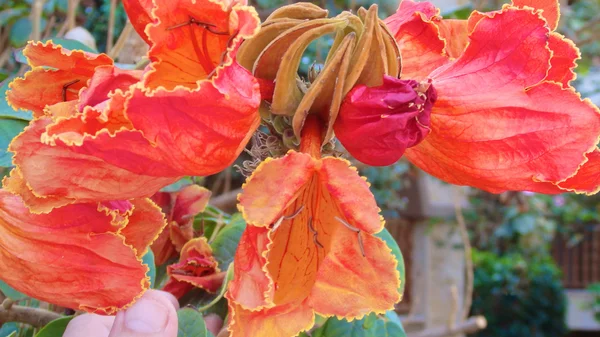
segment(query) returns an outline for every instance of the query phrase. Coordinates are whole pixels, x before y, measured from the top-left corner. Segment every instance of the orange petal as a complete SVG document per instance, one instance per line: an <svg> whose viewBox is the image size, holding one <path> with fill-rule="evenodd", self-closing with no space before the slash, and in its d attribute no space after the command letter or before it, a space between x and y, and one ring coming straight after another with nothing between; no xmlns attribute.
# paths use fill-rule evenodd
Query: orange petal
<svg viewBox="0 0 600 337"><path fill-rule="evenodd" d="M564 89L557 83L542 83L526 91L516 88L502 92L494 91L481 96L483 105L477 100L470 102L459 96L445 96L441 87L437 87L440 93L437 110L432 115L433 132L421 144L407 151L408 159L430 174L453 184L468 185L496 193L508 190L525 190L546 193L547 188L535 181L559 182L572 176L585 159L585 154L595 148L600 130L600 111L588 101L582 101L573 89ZM462 86L462 92L478 89L466 89ZM595 185L586 188L596 189ZM594 183L589 178L587 182Z"/></svg>
<svg viewBox="0 0 600 337"><path fill-rule="evenodd" d="M444 95L440 90L439 86L446 87L448 82L460 82L465 85L451 89L451 94L464 96L473 95L481 97L481 91L494 89L505 91L505 87L512 85L524 88L538 83L544 79L548 70L551 52L547 46L549 31L544 20L540 18L529 10L522 10L509 7L501 12L495 12L489 17L482 19L470 36L470 43L463 55L452 64L436 70L431 76L435 79L433 83L440 97ZM464 91L467 84L479 90ZM513 22L520 22L517 27Z"/></svg>
<svg viewBox="0 0 600 337"><path fill-rule="evenodd" d="M257 311L250 311L230 301L229 303L230 315L230 320L228 328L231 337L262 336L296 336L302 331L310 329L314 323L314 312L309 306L304 303L293 303L268 309L264 309Z"/></svg>
<svg viewBox="0 0 600 337"><path fill-rule="evenodd" d="M259 21L258 16L253 8L223 1L197 0L174 0L160 2L152 13L156 21L147 28L148 35L153 44L149 54L152 70L146 74L145 84L148 88L155 89L159 87L171 90L180 85L190 89L198 88L198 83L208 78L215 69L230 65L233 61L235 51L242 40L252 37L257 31L259 27Z"/></svg>
<svg viewBox="0 0 600 337"><path fill-rule="evenodd" d="M289 152L286 156L276 159L268 159L261 163L243 187L243 193L240 194L238 207L249 224L255 226L268 226L276 222L282 215L283 210L289 206L297 197L298 191L308 184L314 173L315 164L312 158L308 155L296 152Z"/></svg>
<svg viewBox="0 0 600 337"><path fill-rule="evenodd" d="M566 88L570 86L570 82L576 78L576 74L573 70L577 67L576 61L581 58L579 50L573 41L555 32L552 32L549 41L549 47L553 53L551 60L551 66L546 79L548 81L555 81L563 84L563 88Z"/></svg>
<svg viewBox="0 0 600 337"><path fill-rule="evenodd" d="M333 237L330 249L326 257L321 263L315 284L310 295L308 303L321 315L330 316L334 315L350 319L358 319L371 312L383 313L394 308L394 304L400 301L401 295L398 291L400 284L400 275L396 269L397 261L384 241L372 235L361 232L364 251L364 257L357 243L357 234L345 228L340 228Z"/></svg>
<svg viewBox="0 0 600 337"><path fill-rule="evenodd" d="M170 228L170 239L177 251L180 251L185 244L193 237L194 232L193 225L194 217L205 210L211 195L211 191L201 186L193 184L185 187L176 193L176 198L174 208L173 206L172 220Z"/></svg>
<svg viewBox="0 0 600 337"><path fill-rule="evenodd" d="M529 11L509 8L479 22L471 36L471 43L463 55L454 64L434 74L434 82L439 98L432 112L432 132L421 144L407 151L408 159L429 173L453 184L468 185L494 192L509 190L541 191L545 188L534 181L560 182L573 175L585 159L585 154L593 150L600 134L600 113L589 101L582 101L574 90L561 88L560 84L548 82L534 85L546 76L550 52L547 47L548 29L544 21ZM517 28L513 22L520 22Z"/></svg>
<svg viewBox="0 0 600 337"><path fill-rule="evenodd" d="M600 150L596 149L596 150L586 155L587 161L579 169L575 175L558 185L562 190L573 191L580 193L585 193L589 195L595 194L600 191L600 174L597 173L600 172Z"/></svg>
<svg viewBox="0 0 600 337"><path fill-rule="evenodd" d="M80 94L78 110L83 111L84 107L88 106L93 107L102 103L108 100L111 94L120 91L126 92L130 86L140 81L142 75L142 71L136 70L125 70L112 66L99 66L96 69L87 86Z"/></svg>
<svg viewBox="0 0 600 337"><path fill-rule="evenodd" d="M184 88L179 88L172 91L161 90L148 94L141 89L134 90L132 98L128 101L127 115L136 129L141 131L146 139L150 141L162 157L163 164L175 167L178 171L153 174L172 174L205 176L219 172L230 165L241 152L260 123L258 108L260 104L260 95L259 86L251 75L239 65L235 64L218 73L212 82L202 82L197 90L190 91ZM133 170L137 169L140 165L135 159L128 162L121 161L119 166Z"/></svg>
<svg viewBox="0 0 600 337"><path fill-rule="evenodd" d="M115 166L110 163L90 154L95 152L86 152L86 148L67 145L58 138L53 146L45 144L39 141L50 121L46 117L34 121L18 136L14 139L9 148L15 154L13 159L34 195L43 199L50 198L56 201L64 199L65 204L72 202L76 199L80 202L86 202L116 200L124 200L132 198L150 196L164 186L176 181L178 177L159 177L128 171ZM113 156L112 160L117 161L119 156L115 157L115 150L132 146L131 150L138 150L141 154L148 147L147 142L139 133L130 132L119 134L122 138L117 139L105 133L94 139L100 143L108 144L105 150ZM28 206L35 212L43 211L44 205L34 200L24 199ZM141 167L159 167L152 162L145 162L138 161ZM140 155L139 160L144 158ZM19 190L10 189L15 192Z"/></svg>
<svg viewBox="0 0 600 337"><path fill-rule="evenodd" d="M457 98L437 102L439 109L452 105L461 108L438 110L447 114L432 115L432 126L436 125L430 136L421 144L407 151L408 159L427 172L443 180L455 184L472 186L496 193L508 190L523 190L545 192L545 188L533 180L559 182L572 176L585 158L585 154L595 147L600 130L600 112L588 101L581 101L578 94L571 89L563 89L556 83L544 83L525 91L513 90L499 95L495 92L493 100L487 100L483 109L475 103L458 103Z"/></svg>
<svg viewBox="0 0 600 337"><path fill-rule="evenodd" d="M383 217L379 216L380 210L366 180L360 177L355 167L350 167L350 163L342 159L329 157L322 160L322 166L319 175L321 180L329 193L336 202L339 210L347 220L358 228L368 233L375 233L381 231L384 225Z"/></svg>
<svg viewBox="0 0 600 337"><path fill-rule="evenodd" d="M182 225L191 219L196 215L204 211L209 201L211 195L211 191L199 185L192 184L184 187L179 191L175 193L175 203L173 207L173 220Z"/></svg>
<svg viewBox="0 0 600 337"><path fill-rule="evenodd" d="M270 229L263 227L257 227L249 225L242 235L235 255L234 268L234 279L230 282L228 290L228 298L236 302L238 306L251 310L255 310L260 308L273 306L272 297L273 299L274 289L271 278L268 274L266 267L267 262L265 254L271 241L268 235Z"/></svg>
<svg viewBox="0 0 600 337"><path fill-rule="evenodd" d="M14 80L10 85L11 90L7 91L7 100L12 107L32 111L35 117L43 116L44 108L48 105L53 105L60 102L73 100L78 97L78 91L85 86L97 67L103 65L112 65L113 61L105 54L94 54L75 50L71 51L64 49L59 45L54 45L51 41L45 42L29 43L23 51L32 70L26 73L25 77Z"/></svg>
<svg viewBox="0 0 600 337"><path fill-rule="evenodd" d="M155 263L158 266L165 264L169 259L177 257L177 252L170 238L171 234L170 227L177 224L170 222L167 226L159 235L153 243L152 242L151 248L154 255Z"/></svg>
<svg viewBox="0 0 600 337"><path fill-rule="evenodd" d="M146 275L147 267L137 258L133 249L124 243L124 238L116 232L117 227L113 226L111 216L97 211L97 204L78 204L55 209L49 214L36 215L29 213L20 198L0 189L0 275L5 282L17 290L41 300L69 308L109 314L129 305L150 286Z"/></svg>
<svg viewBox="0 0 600 337"><path fill-rule="evenodd" d="M440 29L433 20L440 13L433 5L427 2L421 2L417 3L410 0L405 0L401 2L397 12L384 21L395 38L398 43L402 57L402 78L420 80L424 79L435 69L449 61L448 55L446 55L446 44L440 33Z"/></svg>
<svg viewBox="0 0 600 337"><path fill-rule="evenodd" d="M467 46L469 41L468 32L468 24L467 20L445 19L444 20L434 21L439 29L439 34L446 42L446 46L445 50L448 56L452 58L457 58L463 53Z"/></svg>
<svg viewBox="0 0 600 337"><path fill-rule="evenodd" d="M534 8L542 11L541 13L542 15L548 23L551 30L555 30L558 26L560 15L560 4L559 0L513 0L512 2L514 6L522 8L526 6Z"/></svg>
<svg viewBox="0 0 600 337"><path fill-rule="evenodd" d="M2 183L5 190L20 197L26 205L31 208L31 211L35 213L49 213L52 209L70 204L75 202L75 199L67 198L59 196L48 196L42 197L35 195L24 179L22 174L19 168L15 168L10 172L9 176L4 177Z"/></svg>
<svg viewBox="0 0 600 337"><path fill-rule="evenodd" d="M148 37L145 32L145 28L149 23L153 22L151 15L152 10L154 6L152 0L123 0L123 5L129 19L137 33L149 44L150 44Z"/></svg>
<svg viewBox="0 0 600 337"><path fill-rule="evenodd" d="M118 232L125 237L125 242L133 247L136 252L138 257L142 257L146 253L149 246L158 236L166 225L164 215L158 206L148 198L142 199L132 199L131 202L133 205L133 212L128 218L127 224Z"/></svg>
<svg viewBox="0 0 600 337"><path fill-rule="evenodd" d="M561 183L541 182L537 186L539 192L549 194L556 194L570 192L584 193L588 195L592 195L598 193L600 190L600 175L598 174L600 167L600 150L596 149L596 150L585 155L587 160L579 169L576 174Z"/></svg>
<svg viewBox="0 0 600 337"><path fill-rule="evenodd" d="M134 207L133 203L129 201L125 200L120 200L118 201L106 201L98 203L98 211L101 211L108 215L111 215L113 219L113 225L118 227L122 227L126 225L128 221L128 217L132 214Z"/></svg>

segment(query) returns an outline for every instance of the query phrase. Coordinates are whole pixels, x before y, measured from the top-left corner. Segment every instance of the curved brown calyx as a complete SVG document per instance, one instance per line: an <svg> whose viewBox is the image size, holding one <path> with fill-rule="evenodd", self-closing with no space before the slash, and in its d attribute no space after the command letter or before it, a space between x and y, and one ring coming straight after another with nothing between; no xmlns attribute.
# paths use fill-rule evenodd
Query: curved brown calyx
<svg viewBox="0 0 600 337"><path fill-rule="evenodd" d="M288 116L295 135L298 139L308 114L316 114L326 126L324 138L325 144L333 137L333 126L343 98L355 85L362 84L370 87L382 85L384 75L398 77L401 71L401 62L399 49L393 37L384 24L377 16L377 5L372 5L368 10L361 8L356 15L346 11L335 17L327 18L328 11L310 3L297 3L280 8L272 13L262 25L260 32L253 38L244 42L240 48L237 57L238 62L253 73L255 77L274 82L274 91L270 106L270 112L275 115ZM321 71L309 74L308 79L302 79L298 72L302 56L310 43L326 35L334 35L334 40Z"/></svg>

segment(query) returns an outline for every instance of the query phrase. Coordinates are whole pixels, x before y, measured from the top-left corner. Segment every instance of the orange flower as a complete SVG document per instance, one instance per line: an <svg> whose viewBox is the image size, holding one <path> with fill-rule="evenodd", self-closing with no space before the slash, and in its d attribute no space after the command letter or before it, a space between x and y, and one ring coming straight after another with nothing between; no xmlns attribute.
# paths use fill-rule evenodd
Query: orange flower
<svg viewBox="0 0 600 337"><path fill-rule="evenodd" d="M423 84L434 87L438 100L428 109L426 105L420 107L429 118L419 118L430 131L423 141L406 151L406 157L426 172L452 184L472 186L496 193L508 190L525 190L546 193L560 193L570 191L592 194L600 191L600 179L594 172L600 164L597 145L600 134L600 110L588 100L583 100L569 83L576 75L572 72L580 53L572 42L554 31L558 21L559 5L557 0L516 0L499 11L488 13L473 12L469 20L441 20L437 9L429 3L406 0L401 3L397 13L384 21L397 40L402 56L402 78L428 81ZM387 91L394 98L393 87L388 84L374 87L353 89L344 100L335 127L336 132L350 153L366 163L377 165L389 164L405 144L405 138L413 131L398 122L395 129L387 124L410 112L415 101L394 101L386 97L377 110L360 109L370 95L385 97L378 93ZM387 104L389 113L382 113Z"/></svg>
<svg viewBox="0 0 600 337"><path fill-rule="evenodd" d="M374 311L380 313L391 309L401 296L398 292L400 280L396 267L397 262L384 242L373 235L383 229L383 222L368 185L345 160L331 157L320 158L323 129L312 115L304 126L300 153L293 151L279 159L268 159L260 165L246 183L239 197L239 207L248 225L235 256L234 265L234 277L226 296L230 300L231 320L229 328L233 336L293 336L314 326L314 313L326 316L336 316L354 319Z"/></svg>
<svg viewBox="0 0 600 337"><path fill-rule="evenodd" d="M203 211L207 205L211 194L211 192L205 188L198 185L189 185L176 192L157 192L151 199L159 205L167 218L167 227L160 235L152 245L151 248L155 256L155 261L156 265L161 265L167 262L168 260L177 256L177 252L181 251L183 246L194 237L193 221L195 216Z"/></svg>
<svg viewBox="0 0 600 337"><path fill-rule="evenodd" d="M164 218L158 207L148 199L71 205L55 209L47 214L30 214L20 198L0 189L0 273L2 280L17 290L35 298L69 308L99 313L112 314L117 310L128 306L149 287L149 279L146 275L148 268L142 264L141 258L148 247L165 225Z"/></svg>
<svg viewBox="0 0 600 337"><path fill-rule="evenodd" d="M172 293L175 297L180 298L193 289L198 288L204 289L209 292L216 292L221 286L225 277L225 272L221 272L215 259L212 254L212 250L207 242L206 238L200 237L189 241L182 247L179 263L174 264L167 267L168 275L171 277L162 290Z"/></svg>
<svg viewBox="0 0 600 337"><path fill-rule="evenodd" d="M33 212L48 212L52 207L78 202L108 201L150 196L164 186L186 175L209 175L220 171L234 161L258 126L260 95L257 81L234 61L236 50L243 39L251 37L258 29L259 20L253 8L225 1L163 0L152 2L140 2L132 8L142 8L151 15L152 24L147 26L148 38L152 45L149 55L152 62L144 73L117 69L106 55L92 56L79 52L69 52L51 44L31 44L25 49L33 70L11 84L8 100L15 108L34 109L36 119L10 145L17 171L13 176L20 176L38 198L25 201ZM138 27L147 25L147 19L133 21ZM152 11L142 6L156 3ZM37 98L30 103L26 99L29 95ZM5 182L6 189L16 184Z"/></svg>

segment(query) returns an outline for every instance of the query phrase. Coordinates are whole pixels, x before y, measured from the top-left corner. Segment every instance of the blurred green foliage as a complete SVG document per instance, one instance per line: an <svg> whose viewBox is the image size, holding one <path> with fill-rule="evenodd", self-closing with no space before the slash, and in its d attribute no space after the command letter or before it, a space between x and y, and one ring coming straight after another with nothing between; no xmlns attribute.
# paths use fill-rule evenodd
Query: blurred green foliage
<svg viewBox="0 0 600 337"><path fill-rule="evenodd" d="M564 337L568 331L565 323L566 307L566 297L560 281L560 272L549 257L526 258L517 252L501 256L491 252L476 251L472 254L475 268L474 281L474 294L472 310L473 314L485 315L488 322L488 328L473 335L475 337L512 337L517 336L540 337Z"/></svg>

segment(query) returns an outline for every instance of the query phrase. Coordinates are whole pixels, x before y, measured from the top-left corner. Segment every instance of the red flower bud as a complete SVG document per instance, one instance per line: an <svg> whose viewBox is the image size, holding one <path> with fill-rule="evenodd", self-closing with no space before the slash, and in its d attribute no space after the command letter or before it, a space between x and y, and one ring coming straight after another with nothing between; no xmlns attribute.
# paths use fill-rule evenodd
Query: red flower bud
<svg viewBox="0 0 600 337"><path fill-rule="evenodd" d="M358 160L369 165L378 166L390 165L397 161L403 154L407 148L414 146L421 142L430 131L430 114L437 97L436 91L429 82L419 83L413 80L402 80L388 76L384 76L383 85L376 87L358 86L351 90L343 101L340 112L334 127L336 136L348 151Z"/></svg>

